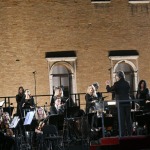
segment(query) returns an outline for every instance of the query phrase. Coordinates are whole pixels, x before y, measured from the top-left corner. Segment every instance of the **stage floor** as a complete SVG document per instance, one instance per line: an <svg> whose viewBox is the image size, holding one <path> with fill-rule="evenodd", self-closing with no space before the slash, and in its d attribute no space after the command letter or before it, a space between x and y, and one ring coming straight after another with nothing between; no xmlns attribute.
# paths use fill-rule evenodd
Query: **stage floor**
<svg viewBox="0 0 150 150"><path fill-rule="evenodd" d="M90 150L105 150L109 149L114 150L150 150L150 136L146 136L143 135L139 136L130 136L120 137L122 138L115 136L117 137L108 137L102 138L98 141L100 142L96 144L93 143L93 145L91 142L90 146Z"/></svg>

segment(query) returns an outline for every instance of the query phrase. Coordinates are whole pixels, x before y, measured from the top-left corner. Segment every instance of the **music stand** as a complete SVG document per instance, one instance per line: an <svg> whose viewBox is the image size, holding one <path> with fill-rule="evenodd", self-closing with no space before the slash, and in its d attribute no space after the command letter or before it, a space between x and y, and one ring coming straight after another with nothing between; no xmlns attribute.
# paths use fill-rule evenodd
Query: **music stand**
<svg viewBox="0 0 150 150"><path fill-rule="evenodd" d="M4 100L0 102L0 107L2 107L5 102Z"/></svg>
<svg viewBox="0 0 150 150"><path fill-rule="evenodd" d="M15 116L9 126L9 128L16 128L18 124L20 119L19 116Z"/></svg>
<svg viewBox="0 0 150 150"><path fill-rule="evenodd" d="M104 126L107 127L113 126L114 121L114 117L104 117ZM98 118L97 119L97 125L98 127L102 127L102 117Z"/></svg>
<svg viewBox="0 0 150 150"><path fill-rule="evenodd" d="M23 125L24 125L25 133L25 135L26 141L29 147L31 147L32 141L32 137L31 139L32 135L31 137L32 133L31 131L34 131L36 126L36 122L34 121L33 120L33 116L34 118L35 111L29 111L31 112L27 112Z"/></svg>
<svg viewBox="0 0 150 150"><path fill-rule="evenodd" d="M75 106L73 107L69 107L65 109L64 113L66 118L76 117L74 116L79 112L80 108L79 106Z"/></svg>
<svg viewBox="0 0 150 150"><path fill-rule="evenodd" d="M33 111L29 111L31 112L28 112L25 118L24 125L30 125L33 119L35 112Z"/></svg>
<svg viewBox="0 0 150 150"><path fill-rule="evenodd" d="M49 124L52 124L56 126L58 130L63 130L64 119L64 115L63 114L59 115L55 114L54 115L50 115L49 120Z"/></svg>

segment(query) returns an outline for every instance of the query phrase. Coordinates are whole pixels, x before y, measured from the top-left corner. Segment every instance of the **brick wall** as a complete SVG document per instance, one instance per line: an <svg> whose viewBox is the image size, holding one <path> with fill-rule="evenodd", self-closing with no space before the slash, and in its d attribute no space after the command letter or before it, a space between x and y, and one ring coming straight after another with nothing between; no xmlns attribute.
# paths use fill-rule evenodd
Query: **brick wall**
<svg viewBox="0 0 150 150"><path fill-rule="evenodd" d="M77 80L78 92L86 92L87 86L95 81L99 82L101 86L101 91L105 91L105 80L110 79L110 74L108 70L110 67L110 61L108 57L108 51L113 50L132 50L130 49L138 50L139 54L139 78L144 79L148 82L148 86L150 86L150 80L149 76L150 72L149 50L150 46L150 4L142 4L134 5L128 4L128 0L112 0L110 4L93 4L88 0L1 0L0 3L0 75L0 96L13 96L17 94L18 87L21 85L25 88L29 88L34 95L34 76L32 72L36 70L37 94L49 94L49 88L48 65L45 56L45 52L71 50L75 50L77 54ZM47 101L47 98L39 98L39 101ZM84 104L84 99L81 100Z"/></svg>

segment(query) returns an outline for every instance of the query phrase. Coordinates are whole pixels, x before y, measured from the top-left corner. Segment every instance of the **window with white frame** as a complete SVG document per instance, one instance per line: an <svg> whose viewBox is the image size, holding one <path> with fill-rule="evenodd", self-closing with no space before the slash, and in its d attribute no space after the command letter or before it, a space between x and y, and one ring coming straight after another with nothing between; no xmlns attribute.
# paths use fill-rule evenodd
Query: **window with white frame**
<svg viewBox="0 0 150 150"><path fill-rule="evenodd" d="M124 71L126 79L129 83L131 88L131 93L132 93L134 97L136 95L134 95L135 93L133 92L137 90L138 82L138 59L139 55L137 51L135 50L118 50L114 51L110 51L109 54L109 58L111 61L111 67L110 71L112 83L114 83L116 80L116 72L120 71Z"/></svg>
<svg viewBox="0 0 150 150"><path fill-rule="evenodd" d="M50 90L50 94L53 94L53 91L54 87L58 86L62 86L64 88L64 92L65 96L68 96L69 94L76 93L77 89L76 84L76 55L74 51L58 51L56 52L47 52L46 54L46 58L48 62L49 81Z"/></svg>
<svg viewBox="0 0 150 150"><path fill-rule="evenodd" d="M110 3L112 1L110 0L91 0L91 3Z"/></svg>
<svg viewBox="0 0 150 150"><path fill-rule="evenodd" d="M141 4L139 3L143 4L150 3L150 0L129 0L129 3L134 4Z"/></svg>

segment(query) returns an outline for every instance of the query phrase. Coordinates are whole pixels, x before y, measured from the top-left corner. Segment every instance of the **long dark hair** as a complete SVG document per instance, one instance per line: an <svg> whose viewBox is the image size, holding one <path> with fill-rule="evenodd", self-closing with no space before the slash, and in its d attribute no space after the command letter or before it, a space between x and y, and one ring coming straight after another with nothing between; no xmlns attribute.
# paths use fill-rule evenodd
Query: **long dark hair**
<svg viewBox="0 0 150 150"><path fill-rule="evenodd" d="M23 95L24 93L25 92L23 87L21 85L18 89L18 93L19 95ZM22 89L22 94L20 93L20 89Z"/></svg>
<svg viewBox="0 0 150 150"><path fill-rule="evenodd" d="M141 89L141 85L143 81L144 84L144 89L148 88L147 87L146 81L144 80L140 80L139 84L138 85L138 91L142 90Z"/></svg>

